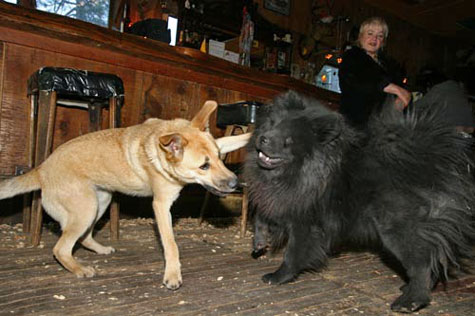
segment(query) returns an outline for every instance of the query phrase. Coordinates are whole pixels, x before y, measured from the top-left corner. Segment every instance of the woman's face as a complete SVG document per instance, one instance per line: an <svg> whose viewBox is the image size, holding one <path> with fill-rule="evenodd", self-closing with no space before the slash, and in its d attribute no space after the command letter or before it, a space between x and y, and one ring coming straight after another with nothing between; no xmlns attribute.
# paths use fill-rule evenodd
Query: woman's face
<svg viewBox="0 0 475 316"><path fill-rule="evenodd" d="M377 53L382 46L384 42L384 32L382 26L375 24L370 24L360 33L359 38L359 42L362 48L371 56L375 57Z"/></svg>

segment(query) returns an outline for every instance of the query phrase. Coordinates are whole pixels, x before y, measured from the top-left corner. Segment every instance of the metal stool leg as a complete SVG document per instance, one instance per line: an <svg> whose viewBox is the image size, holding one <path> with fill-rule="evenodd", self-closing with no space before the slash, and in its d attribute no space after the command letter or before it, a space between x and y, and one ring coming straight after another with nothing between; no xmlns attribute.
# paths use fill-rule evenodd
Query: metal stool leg
<svg viewBox="0 0 475 316"><path fill-rule="evenodd" d="M51 151L55 117L57 94L53 91L39 91L39 99L38 114L35 153L35 162L34 167L38 166L47 158ZM33 196L32 214L31 223L31 242L34 246L38 246L41 237L42 215L41 199L40 192L36 191Z"/></svg>

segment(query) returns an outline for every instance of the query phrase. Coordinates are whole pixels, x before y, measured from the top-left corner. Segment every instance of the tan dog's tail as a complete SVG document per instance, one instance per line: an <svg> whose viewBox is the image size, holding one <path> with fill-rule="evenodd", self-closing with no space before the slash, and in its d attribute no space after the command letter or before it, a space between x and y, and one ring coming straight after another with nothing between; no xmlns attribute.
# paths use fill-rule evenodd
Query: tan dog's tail
<svg viewBox="0 0 475 316"><path fill-rule="evenodd" d="M10 198L16 195L25 193L40 189L40 182L38 178L38 173L37 169L33 169L33 170L25 174L9 179L0 182L0 199Z"/></svg>

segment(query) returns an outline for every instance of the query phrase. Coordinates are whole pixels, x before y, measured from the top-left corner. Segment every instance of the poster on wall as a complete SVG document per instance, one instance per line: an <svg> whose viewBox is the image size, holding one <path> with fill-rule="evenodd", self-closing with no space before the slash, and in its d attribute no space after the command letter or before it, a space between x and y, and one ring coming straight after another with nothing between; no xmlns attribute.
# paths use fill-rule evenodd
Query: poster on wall
<svg viewBox="0 0 475 316"><path fill-rule="evenodd" d="M290 15L290 0L264 0L264 8L278 13L284 15Z"/></svg>

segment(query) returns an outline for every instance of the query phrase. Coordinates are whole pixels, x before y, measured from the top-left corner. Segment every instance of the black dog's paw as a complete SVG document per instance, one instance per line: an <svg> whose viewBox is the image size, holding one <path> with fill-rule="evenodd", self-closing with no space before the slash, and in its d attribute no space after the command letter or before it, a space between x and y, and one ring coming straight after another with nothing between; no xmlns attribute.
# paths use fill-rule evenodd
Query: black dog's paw
<svg viewBox="0 0 475 316"><path fill-rule="evenodd" d="M296 278L293 274L283 274L278 272L280 271L277 271L277 272L265 274L262 278L262 279L264 283L273 284L281 284L290 282Z"/></svg>
<svg viewBox="0 0 475 316"><path fill-rule="evenodd" d="M253 250L251 254L252 258L256 259L262 256L267 252L265 248L260 248L262 249L257 249Z"/></svg>
<svg viewBox="0 0 475 316"><path fill-rule="evenodd" d="M411 313L419 310L430 304L430 297L427 295L418 295L412 296L414 295L402 294L391 306L391 310L402 313Z"/></svg>

